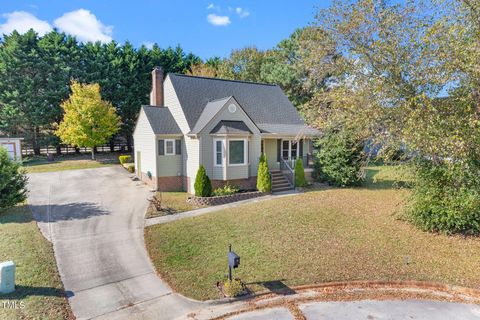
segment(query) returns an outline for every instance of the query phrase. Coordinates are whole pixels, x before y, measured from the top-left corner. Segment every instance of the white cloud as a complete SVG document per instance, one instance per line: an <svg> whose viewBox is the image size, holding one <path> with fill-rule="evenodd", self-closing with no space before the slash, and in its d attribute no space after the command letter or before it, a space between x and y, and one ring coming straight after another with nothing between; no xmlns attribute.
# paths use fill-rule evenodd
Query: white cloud
<svg viewBox="0 0 480 320"><path fill-rule="evenodd" d="M244 18L249 16L250 14L250 12L249 11L244 9L240 7L237 7L235 10L236 13L238 14L240 18Z"/></svg>
<svg viewBox="0 0 480 320"><path fill-rule="evenodd" d="M47 21L41 20L36 17L30 13L23 11L14 11L14 12L3 14L2 17L6 18L6 22L0 25L0 36L4 34L8 35L15 30L22 34L26 32L31 29L33 29L41 36L48 32L52 30L51 26Z"/></svg>
<svg viewBox="0 0 480 320"><path fill-rule="evenodd" d="M221 16L214 14L209 14L207 17L207 21L213 25L216 26L226 26L230 24L231 22L229 16Z"/></svg>
<svg viewBox="0 0 480 320"><path fill-rule="evenodd" d="M148 49L152 49L155 43L153 42L148 41L144 41L143 43L142 41L142 45L143 45Z"/></svg>
<svg viewBox="0 0 480 320"><path fill-rule="evenodd" d="M211 9L214 9L215 7L216 6L212 3L211 3L205 8L209 10Z"/></svg>
<svg viewBox="0 0 480 320"><path fill-rule="evenodd" d="M112 36L113 26L104 26L101 21L97 19L97 17L89 11L84 9L80 9L74 11L68 12L54 21L54 24L59 30L74 36L81 41L93 41L91 42L99 41L105 43L112 40Z"/></svg>

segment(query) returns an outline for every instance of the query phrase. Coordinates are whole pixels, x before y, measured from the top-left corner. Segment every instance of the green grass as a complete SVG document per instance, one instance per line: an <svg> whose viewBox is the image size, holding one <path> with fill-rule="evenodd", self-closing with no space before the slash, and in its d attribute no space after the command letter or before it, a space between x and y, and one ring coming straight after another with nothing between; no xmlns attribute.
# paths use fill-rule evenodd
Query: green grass
<svg viewBox="0 0 480 320"><path fill-rule="evenodd" d="M20 206L0 212L0 261L13 260L16 264L16 292L6 295L0 295L0 319L68 319L72 318L70 309L66 299L56 264L51 244L43 237L32 218L31 212L25 204ZM17 302L17 306L23 303L23 308L12 309L4 308L2 303Z"/></svg>
<svg viewBox="0 0 480 320"><path fill-rule="evenodd" d="M51 172L55 171L84 169L104 167L118 164L118 158L119 154L115 153L111 154L96 154L96 160L91 160L89 155L67 155L56 157L54 161L50 162L44 157L36 157L32 159L27 159L24 163L25 168L28 173Z"/></svg>
<svg viewBox="0 0 480 320"><path fill-rule="evenodd" d="M195 209L197 208L186 201L188 196L187 192L157 192L156 195L162 202L162 211L157 211L153 205L150 205L148 209L146 214L146 218L150 218L163 215L174 214L191 210Z"/></svg>
<svg viewBox="0 0 480 320"><path fill-rule="evenodd" d="M227 270L227 250L229 242L241 257L241 264L234 275L242 279L254 292L268 288L348 280L425 280L472 287L480 287L480 258L480 239L443 236L420 231L411 225L396 218L404 203L409 191L390 187L396 180L396 169L376 167L368 174L369 180L366 187L316 190L292 197L285 197L230 209L210 214L146 228L145 234L146 244L153 262L160 274L176 291L193 298L205 300L220 297L213 284L225 277Z"/></svg>

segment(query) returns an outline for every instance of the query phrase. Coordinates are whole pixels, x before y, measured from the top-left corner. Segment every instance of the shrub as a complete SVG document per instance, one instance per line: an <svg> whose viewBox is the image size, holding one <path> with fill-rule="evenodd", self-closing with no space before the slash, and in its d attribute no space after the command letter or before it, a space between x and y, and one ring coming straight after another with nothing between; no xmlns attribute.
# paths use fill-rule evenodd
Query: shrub
<svg viewBox="0 0 480 320"><path fill-rule="evenodd" d="M119 160L120 164L130 163L134 162L132 160L132 157L129 155L121 155L120 157L119 155Z"/></svg>
<svg viewBox="0 0 480 320"><path fill-rule="evenodd" d="M135 167L132 163L132 165L128 165L127 170L129 171L127 172L134 173L135 171Z"/></svg>
<svg viewBox="0 0 480 320"><path fill-rule="evenodd" d="M200 168L198 169L196 177L194 186L195 192L195 196L200 197L207 197L211 196L212 190L211 182L209 178L206 173L205 169L203 165L200 165Z"/></svg>
<svg viewBox="0 0 480 320"><path fill-rule="evenodd" d="M271 179L269 170L268 165L268 163L264 154L263 153L260 157L257 176L257 187L258 191L263 192L270 192L271 190Z"/></svg>
<svg viewBox="0 0 480 320"><path fill-rule="evenodd" d="M354 139L352 135L346 130L327 130L322 138L319 139L319 145L320 149L316 155L316 162L314 168L313 178L318 181L327 182L333 185L342 187L360 184L363 179L360 173L361 165L363 157L363 143Z"/></svg>
<svg viewBox="0 0 480 320"><path fill-rule="evenodd" d="M231 195L239 192L240 189L236 186L232 186L232 185L227 184L223 186L223 187L215 189L213 192L213 195L216 196L222 196Z"/></svg>
<svg viewBox="0 0 480 320"><path fill-rule="evenodd" d="M229 297L234 297L239 295L243 293L244 289L242 284L240 280L235 279L231 280L233 281L227 280L223 283L223 290L225 295Z"/></svg>
<svg viewBox="0 0 480 320"><path fill-rule="evenodd" d="M414 166L415 178L412 196L407 212L408 219L424 230L449 234L458 233L471 235L480 233L480 183L478 179L480 172L480 164L477 160L460 163L445 163L437 164L423 159L416 162Z"/></svg>
<svg viewBox="0 0 480 320"><path fill-rule="evenodd" d="M302 187L306 186L305 174L304 170L303 161L300 157L296 160L295 167L295 186L298 187Z"/></svg>
<svg viewBox="0 0 480 320"><path fill-rule="evenodd" d="M28 179L24 171L21 170L20 163L14 161L10 159L6 150L0 147L0 208L6 208L11 207L25 200L27 192L26 187Z"/></svg>

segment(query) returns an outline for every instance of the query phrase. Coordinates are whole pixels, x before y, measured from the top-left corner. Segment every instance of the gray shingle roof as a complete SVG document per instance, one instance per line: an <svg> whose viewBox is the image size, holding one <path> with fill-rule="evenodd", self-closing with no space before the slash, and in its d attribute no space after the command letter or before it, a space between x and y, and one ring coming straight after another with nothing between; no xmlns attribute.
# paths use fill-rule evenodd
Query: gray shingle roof
<svg viewBox="0 0 480 320"><path fill-rule="evenodd" d="M142 106L148 120L155 134L182 134L182 133L176 122L173 117L169 109L165 107L151 106Z"/></svg>
<svg viewBox="0 0 480 320"><path fill-rule="evenodd" d="M247 114L255 123L272 124L280 124L301 125L305 124L296 109L278 86L274 85L257 83L191 76L176 74L168 74L174 87L190 128L194 128L202 113L205 107L209 102L229 96L233 96L239 103Z"/></svg>
<svg viewBox="0 0 480 320"><path fill-rule="evenodd" d="M202 130L208 123L220 110L231 97L230 96L224 98L212 101L207 103L207 104L203 110L194 127L191 131L190 133L192 134L196 134Z"/></svg>
<svg viewBox="0 0 480 320"><path fill-rule="evenodd" d="M242 121L230 121L222 120L214 127L210 133L217 134L226 134L247 133L252 133L246 124Z"/></svg>

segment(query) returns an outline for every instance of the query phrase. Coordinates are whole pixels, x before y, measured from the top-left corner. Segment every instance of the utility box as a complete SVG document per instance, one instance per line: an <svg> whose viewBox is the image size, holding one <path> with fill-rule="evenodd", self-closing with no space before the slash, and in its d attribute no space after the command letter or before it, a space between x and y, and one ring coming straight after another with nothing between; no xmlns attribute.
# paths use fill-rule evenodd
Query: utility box
<svg viewBox="0 0 480 320"><path fill-rule="evenodd" d="M228 257L229 267L232 268L238 268L238 267L240 264L240 258L235 252L231 251L228 253Z"/></svg>
<svg viewBox="0 0 480 320"><path fill-rule="evenodd" d="M15 265L13 261L9 261L1 263L0 264L0 294L6 294L11 293L15 291Z"/></svg>

